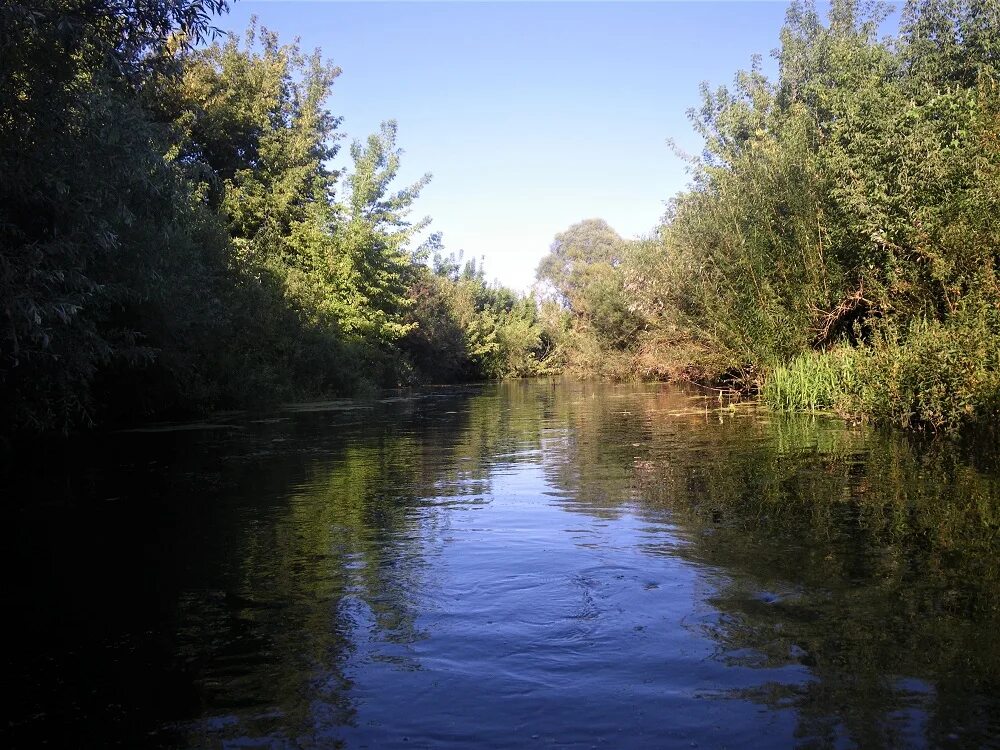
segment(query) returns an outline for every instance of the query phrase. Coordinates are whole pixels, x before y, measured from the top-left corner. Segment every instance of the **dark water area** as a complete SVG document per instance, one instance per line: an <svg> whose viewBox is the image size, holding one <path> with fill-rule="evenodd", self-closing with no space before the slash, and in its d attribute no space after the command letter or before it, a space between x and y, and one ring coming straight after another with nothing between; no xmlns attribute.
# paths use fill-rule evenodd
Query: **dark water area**
<svg viewBox="0 0 1000 750"><path fill-rule="evenodd" d="M409 392L381 400L300 405L265 415L228 414L194 425L161 426L89 437L59 455L34 455L5 478L4 676L9 690L1 739L5 747L360 748L1000 747L1000 473L995 446L972 448L847 426L829 418L775 416L668 386L538 381Z"/></svg>

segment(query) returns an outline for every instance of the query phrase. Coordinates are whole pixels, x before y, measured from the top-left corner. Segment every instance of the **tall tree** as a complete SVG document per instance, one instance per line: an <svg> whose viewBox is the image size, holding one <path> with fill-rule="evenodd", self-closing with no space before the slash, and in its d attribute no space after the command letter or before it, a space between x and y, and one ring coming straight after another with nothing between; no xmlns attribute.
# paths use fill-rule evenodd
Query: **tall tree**
<svg viewBox="0 0 1000 750"><path fill-rule="evenodd" d="M164 246L173 244L196 265L199 246L210 240L198 233L211 232L203 217L195 218L187 189L162 162L158 131L149 125L138 93L158 64L170 36L179 31L187 45L202 42L211 34L210 14L225 9L225 0L156 0L140 3L111 0L41 0L29 3L3 3L0 10L0 256L0 419L10 426L29 425L42 429L67 425L93 416L93 387L101 369L147 359L152 352L138 317L123 310L140 311L163 265Z"/></svg>
<svg viewBox="0 0 1000 750"><path fill-rule="evenodd" d="M413 223L408 218L412 205L431 178L429 173L410 186L393 191L392 184L399 171L401 150L396 147L397 129L396 121L387 121L363 143L356 140L351 147L354 170L347 176L347 196L339 207L343 215L341 229L336 236L334 263L337 315L345 332L387 343L396 341L411 329L412 324L403 321L408 304L407 291L412 277L413 257L412 238L430 223L427 218Z"/></svg>

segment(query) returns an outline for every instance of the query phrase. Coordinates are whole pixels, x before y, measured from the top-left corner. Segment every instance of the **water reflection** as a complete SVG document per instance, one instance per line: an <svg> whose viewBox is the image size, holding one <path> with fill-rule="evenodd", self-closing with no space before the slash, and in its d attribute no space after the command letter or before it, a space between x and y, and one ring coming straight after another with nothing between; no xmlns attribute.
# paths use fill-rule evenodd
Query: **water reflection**
<svg viewBox="0 0 1000 750"><path fill-rule="evenodd" d="M55 469L26 466L6 483L10 495L33 498L8 520L23 532L7 553L18 648L6 657L7 671L23 685L8 728L8 745L111 744L199 747L518 746L529 742L563 747L780 746L984 746L997 735L1000 697L998 538L1000 493L995 446L973 449L848 428L833 420L773 417L674 387L539 381L411 393L377 401L301 405L269 416L225 415L205 425L106 436L76 447Z"/></svg>
<svg viewBox="0 0 1000 750"><path fill-rule="evenodd" d="M684 540L683 545L654 533L643 547L647 552L674 555L720 572L704 600L715 611L694 621L699 632L717 644L713 657L723 663L788 674L747 687L719 688L714 694L752 700L774 709L791 708L797 712L796 739L807 744L882 747L959 744L982 747L996 736L1000 650L991 634L1000 624L997 532L1000 527L1000 483L995 475L975 470L954 445L943 443L917 445L899 435L846 430L840 422L804 418L748 417L724 410L705 416L678 408L675 392L625 400L598 401L585 410L567 409L576 436L549 475L582 510L587 498L598 497L656 523L668 522Z"/></svg>

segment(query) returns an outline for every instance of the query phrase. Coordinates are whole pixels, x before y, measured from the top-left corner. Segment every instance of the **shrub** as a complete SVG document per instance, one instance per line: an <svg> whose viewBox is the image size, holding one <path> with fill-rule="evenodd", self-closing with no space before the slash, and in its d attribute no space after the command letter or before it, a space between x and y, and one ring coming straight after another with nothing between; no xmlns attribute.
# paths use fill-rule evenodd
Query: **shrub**
<svg viewBox="0 0 1000 750"><path fill-rule="evenodd" d="M854 407L879 422L896 424L905 427L924 427L936 431L953 431L965 426L988 424L996 419L1000 410L1000 328L997 309L983 308L955 315L946 322L914 322L903 338L884 331L872 346L860 351L857 360L858 386L854 395Z"/></svg>

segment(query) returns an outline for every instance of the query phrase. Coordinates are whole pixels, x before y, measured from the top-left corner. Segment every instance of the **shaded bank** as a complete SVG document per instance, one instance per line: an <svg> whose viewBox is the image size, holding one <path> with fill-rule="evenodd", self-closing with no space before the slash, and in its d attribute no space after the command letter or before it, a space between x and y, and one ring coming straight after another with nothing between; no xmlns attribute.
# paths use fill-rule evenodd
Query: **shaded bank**
<svg viewBox="0 0 1000 750"><path fill-rule="evenodd" d="M410 185L397 185L401 154L396 123L388 119L375 133L351 142L347 169L334 168L345 135L329 104L340 69L253 21L242 36L218 36L212 18L228 9L226 0L165 0L147 3L41 0L0 6L0 289L0 439L176 415L318 397L371 393L382 387L536 374L545 348L532 299L487 283L481 270L443 257L440 235L416 240L430 220L411 215L429 174Z"/></svg>

